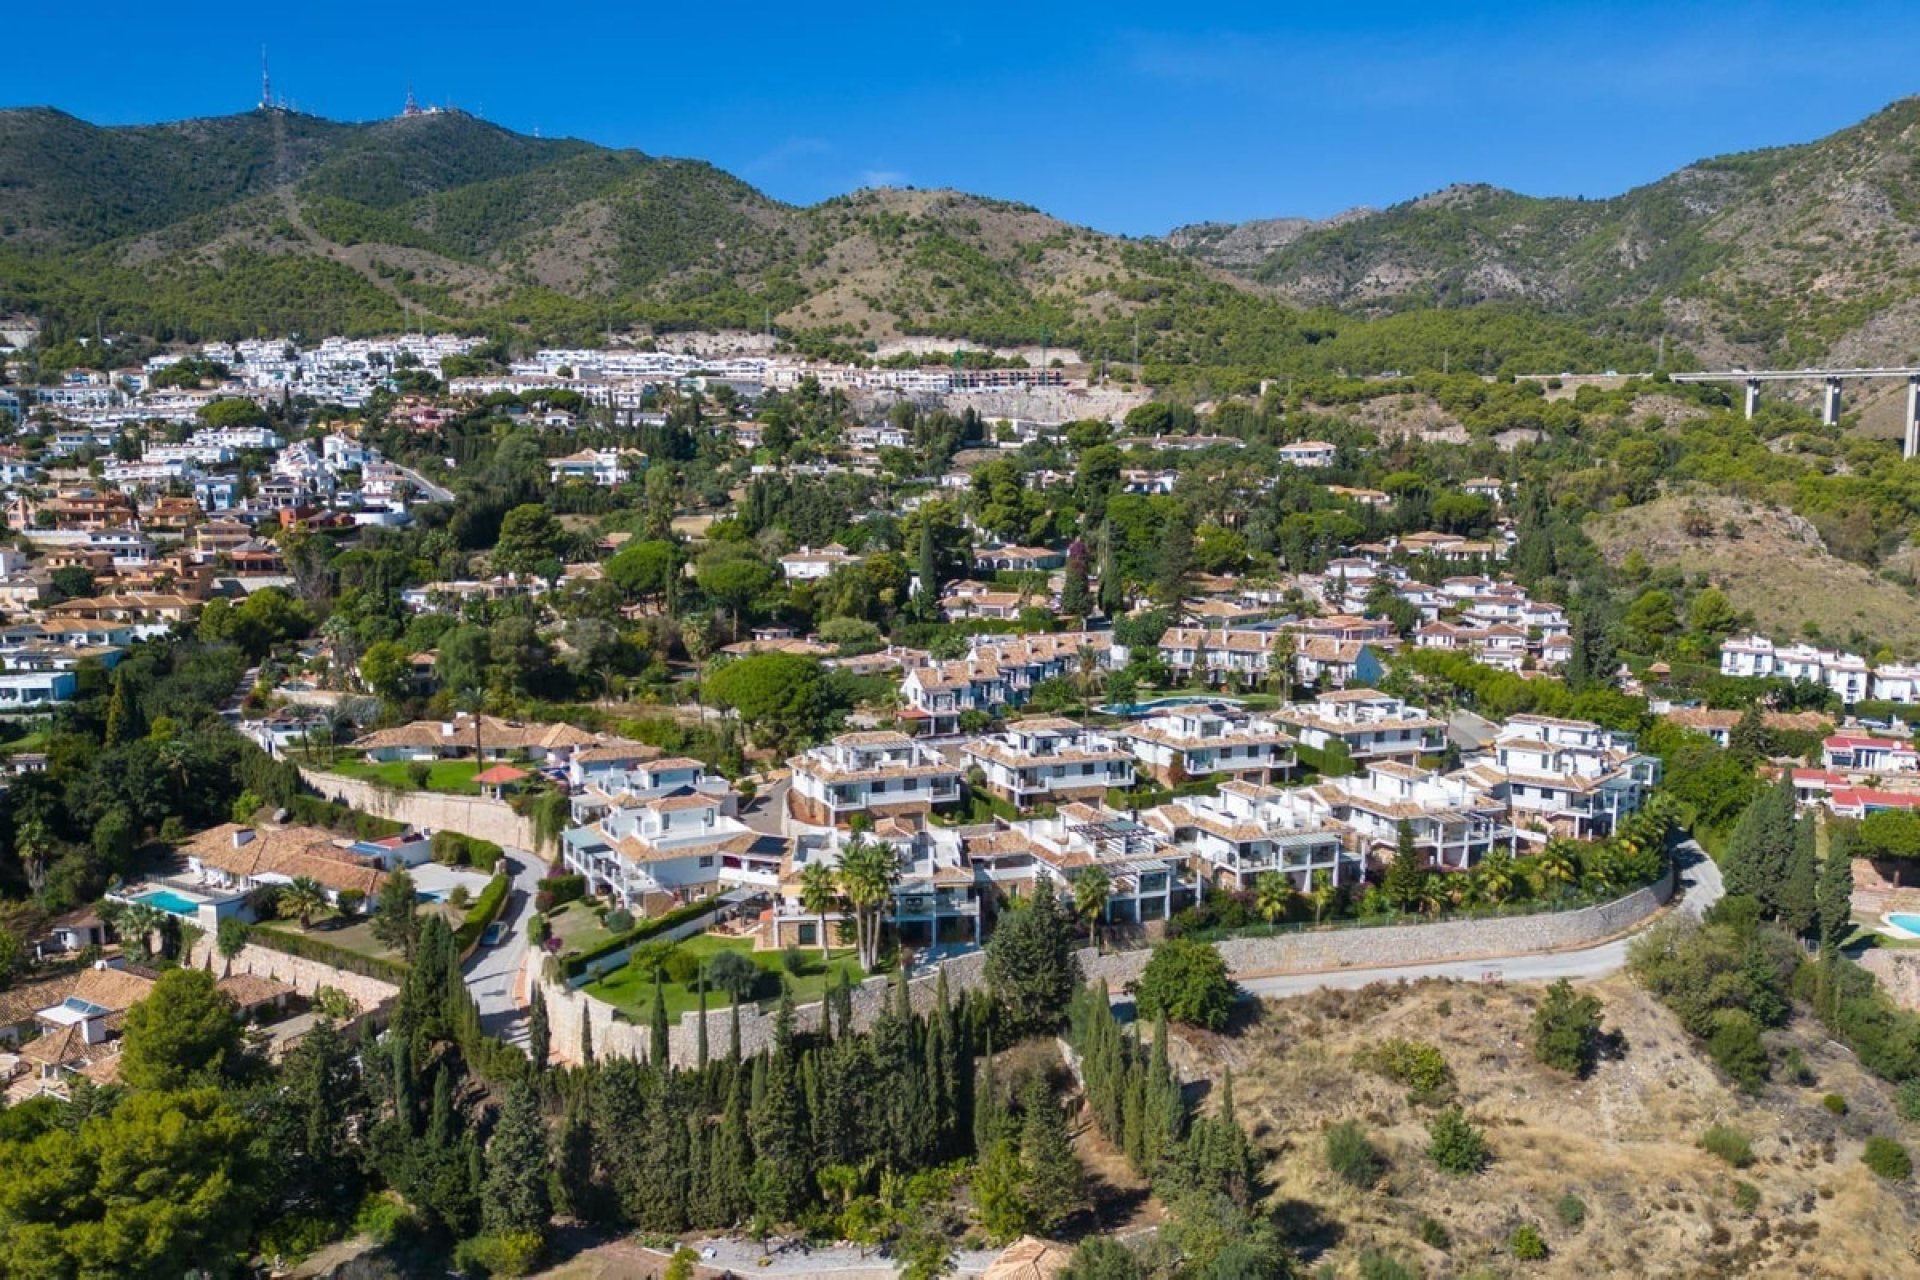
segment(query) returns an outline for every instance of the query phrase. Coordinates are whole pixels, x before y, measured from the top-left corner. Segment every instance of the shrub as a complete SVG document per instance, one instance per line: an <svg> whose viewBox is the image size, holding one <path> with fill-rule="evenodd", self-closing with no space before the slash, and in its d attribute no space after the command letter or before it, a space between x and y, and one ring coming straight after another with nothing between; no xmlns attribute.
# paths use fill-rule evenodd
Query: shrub
<svg viewBox="0 0 1920 1280"><path fill-rule="evenodd" d="M606 913L602 922L605 929L610 933L621 934L631 931L634 925L634 918L631 912L623 908L614 908Z"/></svg>
<svg viewBox="0 0 1920 1280"><path fill-rule="evenodd" d="M471 896L465 885L456 885L449 891L447 900L449 904L456 909L464 910L470 903Z"/></svg>
<svg viewBox="0 0 1920 1280"><path fill-rule="evenodd" d="M676 947L667 954L661 967L669 981L685 986L693 985L699 974L701 965L699 956L693 953Z"/></svg>
<svg viewBox="0 0 1920 1280"><path fill-rule="evenodd" d="M1751 1183L1742 1181L1734 1183L1734 1205L1740 1212L1750 1215L1758 1209L1761 1199L1759 1189Z"/></svg>
<svg viewBox="0 0 1920 1280"><path fill-rule="evenodd" d="M1377 1184L1386 1171L1386 1159L1369 1140L1361 1126L1353 1121L1342 1121L1329 1127L1325 1134L1325 1150L1328 1167L1341 1180L1356 1188L1368 1188Z"/></svg>
<svg viewBox="0 0 1920 1280"><path fill-rule="evenodd" d="M1901 1118L1910 1123L1920 1123L1920 1076L1903 1082L1898 1090L1897 1105Z"/></svg>
<svg viewBox="0 0 1920 1280"><path fill-rule="evenodd" d="M1836 1116L1843 1116L1848 1114L1849 1108L1847 1101L1842 1095L1830 1093L1823 1096L1822 1105L1827 1111Z"/></svg>
<svg viewBox="0 0 1920 1280"><path fill-rule="evenodd" d="M1602 1003L1593 995L1576 993L1569 981L1562 979L1551 985L1532 1019L1532 1050L1536 1060L1549 1067L1576 1076L1586 1076L1599 1056Z"/></svg>
<svg viewBox="0 0 1920 1280"><path fill-rule="evenodd" d="M1878 1135L1868 1138L1861 1158L1870 1170L1880 1177L1893 1181L1903 1181L1909 1178L1912 1172L1912 1162L1909 1153L1902 1144L1890 1138Z"/></svg>
<svg viewBox="0 0 1920 1280"><path fill-rule="evenodd" d="M1430 1141L1428 1155L1431 1161L1444 1172L1460 1176L1472 1175L1483 1170L1492 1157L1482 1130L1472 1124L1458 1105L1441 1111L1429 1124Z"/></svg>
<svg viewBox="0 0 1920 1280"><path fill-rule="evenodd" d="M425 761L415 760L407 763L404 772L413 789L420 791L427 791L432 772L431 764Z"/></svg>
<svg viewBox="0 0 1920 1280"><path fill-rule="evenodd" d="M509 1231L484 1234L462 1242L454 1250L454 1264L459 1270L501 1277L519 1277L527 1275L536 1268L545 1248L545 1238L538 1232L515 1232Z"/></svg>
<svg viewBox="0 0 1920 1280"><path fill-rule="evenodd" d="M1367 1249L1360 1254L1358 1270L1361 1280L1420 1280L1421 1271L1392 1256L1374 1249Z"/></svg>
<svg viewBox="0 0 1920 1280"><path fill-rule="evenodd" d="M529 938L531 943L536 946L544 945L551 935L552 926L550 920L546 916L535 914L531 920L529 927Z"/></svg>
<svg viewBox="0 0 1920 1280"><path fill-rule="evenodd" d="M419 1222L411 1208L401 1201L382 1194L368 1196L359 1210L353 1224L355 1233L367 1235L382 1246L391 1245L418 1229Z"/></svg>
<svg viewBox="0 0 1920 1280"><path fill-rule="evenodd" d="M1510 1239L1510 1246L1516 1259L1525 1262L1545 1261L1549 1255L1548 1246L1536 1227L1531 1224L1522 1224L1513 1233Z"/></svg>
<svg viewBox="0 0 1920 1280"><path fill-rule="evenodd" d="M445 865L459 865L491 870L503 854L502 847L493 842L477 839L452 830L442 830L435 833L431 841L431 855L435 861ZM541 883L543 889L551 887L555 878L579 879L584 894L584 877L550 877Z"/></svg>
<svg viewBox="0 0 1920 1280"><path fill-rule="evenodd" d="M1151 1020L1163 1017L1190 1026L1218 1031L1226 1027L1236 989L1228 975L1224 959L1215 948L1189 939L1175 938L1156 947L1135 989L1137 1007L1142 1018Z"/></svg>
<svg viewBox="0 0 1920 1280"><path fill-rule="evenodd" d="M1429 1247L1442 1251L1450 1250L1452 1242L1450 1233L1440 1221L1431 1216L1423 1216L1418 1224L1417 1233L1420 1240Z"/></svg>
<svg viewBox="0 0 1920 1280"><path fill-rule="evenodd" d="M553 907L584 898L586 891L586 878L578 874L552 875L541 881L536 898L536 907L543 912Z"/></svg>
<svg viewBox="0 0 1920 1280"><path fill-rule="evenodd" d="M673 1254L661 1280L693 1280L699 1259L697 1252L688 1246L681 1246Z"/></svg>
<svg viewBox="0 0 1920 1280"><path fill-rule="evenodd" d="M357 889L343 889L337 893L337 906L342 915L358 915L366 902L366 895L364 891Z"/></svg>
<svg viewBox="0 0 1920 1280"><path fill-rule="evenodd" d="M1770 1073L1770 1063L1759 1033L1759 1025L1751 1015L1740 1009L1724 1009L1715 1014L1713 1031L1707 1042L1709 1054L1722 1071L1748 1091L1757 1091L1766 1081Z"/></svg>
<svg viewBox="0 0 1920 1280"><path fill-rule="evenodd" d="M1356 1058L1357 1065L1409 1087L1409 1101L1419 1105L1438 1105L1451 1097L1454 1091L1454 1080L1450 1066L1439 1049L1430 1043L1397 1039L1391 1039L1363 1051Z"/></svg>
<svg viewBox="0 0 1920 1280"><path fill-rule="evenodd" d="M709 983L716 989L725 993L737 1002L750 998L759 980L760 970L749 957L739 951L727 950L713 955L708 962L707 970Z"/></svg>
<svg viewBox="0 0 1920 1280"><path fill-rule="evenodd" d="M1754 1160L1750 1142L1744 1134L1730 1126L1714 1125L1704 1132L1699 1140L1698 1145L1736 1169L1742 1169L1751 1165Z"/></svg>
<svg viewBox="0 0 1920 1280"><path fill-rule="evenodd" d="M1587 1215L1587 1206L1576 1196L1569 1194L1563 1196L1555 1203L1555 1214L1561 1225L1569 1230L1576 1231L1582 1227Z"/></svg>
<svg viewBox="0 0 1920 1280"><path fill-rule="evenodd" d="M1786 1051L1783 1061L1783 1067L1790 1080L1802 1086L1810 1086L1816 1083L1816 1075L1806 1062L1800 1048L1792 1047Z"/></svg>

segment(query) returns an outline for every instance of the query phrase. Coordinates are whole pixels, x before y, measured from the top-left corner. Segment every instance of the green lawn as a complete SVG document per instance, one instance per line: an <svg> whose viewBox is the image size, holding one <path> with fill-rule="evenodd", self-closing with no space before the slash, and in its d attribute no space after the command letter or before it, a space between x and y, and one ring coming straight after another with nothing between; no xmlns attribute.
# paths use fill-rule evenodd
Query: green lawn
<svg viewBox="0 0 1920 1280"><path fill-rule="evenodd" d="M341 755L328 768L332 771L346 776L365 779L402 790L417 790L409 772L411 762L400 761L372 764L356 756ZM481 790L471 779L483 768L471 760L430 761L426 791L459 795L479 795ZM487 762L486 767L493 767L494 762Z"/></svg>
<svg viewBox="0 0 1920 1280"><path fill-rule="evenodd" d="M817 948L804 949L801 973L787 976L796 1005L819 1001L831 983L836 984L844 970L856 984L865 976L852 949L833 950L824 964ZM675 951L695 955L703 962L724 949L747 955L765 974L754 1001L763 1006L772 1005L780 996L779 975L784 973L781 951L754 951L750 941L702 934L676 944ZM653 975L628 964L586 987L588 993L618 1007L632 1022L643 1023L651 1018ZM699 1006L696 989L669 981L662 989L670 1021ZM723 1009L731 1002L722 992L708 991L709 1009Z"/></svg>
<svg viewBox="0 0 1920 1280"><path fill-rule="evenodd" d="M590 950L611 940L613 935L602 923L593 905L583 900L575 900L555 908L547 917L553 933L562 943L561 955Z"/></svg>
<svg viewBox="0 0 1920 1280"><path fill-rule="evenodd" d="M306 930L304 936L315 938L355 953L404 962L404 954L388 948L373 935L370 916L365 915L343 916L329 909L315 915L310 929ZM431 914L440 914L456 930L464 920L464 912L444 903L423 903L419 906L419 917L423 922ZM299 920L276 919L261 922L255 926L295 935L302 935Z"/></svg>

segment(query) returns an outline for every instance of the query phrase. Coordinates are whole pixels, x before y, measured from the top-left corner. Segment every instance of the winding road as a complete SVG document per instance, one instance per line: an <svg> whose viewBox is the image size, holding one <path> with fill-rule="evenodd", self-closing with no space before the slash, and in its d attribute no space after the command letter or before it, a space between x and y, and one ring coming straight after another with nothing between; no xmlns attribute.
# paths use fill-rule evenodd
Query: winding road
<svg viewBox="0 0 1920 1280"><path fill-rule="evenodd" d="M1283 998L1322 989L1357 989L1376 983L1436 978L1476 981L1552 982L1559 979L1588 980L1609 976L1625 968L1628 946L1638 930L1586 948L1447 962L1314 971L1241 979L1238 984L1247 995L1257 998ZM1686 841L1674 851L1680 878L1674 910L1699 918L1724 892L1719 868L1694 841Z"/></svg>
<svg viewBox="0 0 1920 1280"><path fill-rule="evenodd" d="M478 947L465 964L465 980L480 1014L483 1031L515 1045L526 1043L528 1006L519 989L528 945L527 922L531 919L533 899L549 866L530 851L509 848L504 851L513 885L498 919L505 931L498 945Z"/></svg>

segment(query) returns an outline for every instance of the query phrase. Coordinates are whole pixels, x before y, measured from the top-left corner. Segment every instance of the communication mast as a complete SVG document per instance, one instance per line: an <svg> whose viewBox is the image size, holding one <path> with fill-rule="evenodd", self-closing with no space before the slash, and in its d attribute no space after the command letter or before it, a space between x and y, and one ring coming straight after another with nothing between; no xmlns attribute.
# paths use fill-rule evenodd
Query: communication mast
<svg viewBox="0 0 1920 1280"><path fill-rule="evenodd" d="M274 108L268 64L267 46L263 44L261 62L262 84L259 108L263 110L270 110Z"/></svg>

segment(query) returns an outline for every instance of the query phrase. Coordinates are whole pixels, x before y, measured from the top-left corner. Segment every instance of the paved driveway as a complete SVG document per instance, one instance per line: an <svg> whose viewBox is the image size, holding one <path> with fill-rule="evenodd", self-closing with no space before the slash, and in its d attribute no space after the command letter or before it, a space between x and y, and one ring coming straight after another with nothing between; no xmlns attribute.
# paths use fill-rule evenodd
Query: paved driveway
<svg viewBox="0 0 1920 1280"><path fill-rule="evenodd" d="M527 1032L525 995L520 989L520 978L528 944L526 926L533 913L533 898L549 864L526 850L505 849L513 884L499 919L505 927L504 938L495 946L480 945L464 965L465 980L480 1012L483 1031L512 1043L524 1043Z"/></svg>
<svg viewBox="0 0 1920 1280"><path fill-rule="evenodd" d="M1489 959L1343 969L1242 979L1240 988L1253 997L1286 997L1323 989L1356 989L1380 982L1411 981L1426 978L1446 978L1471 981L1551 982L1560 979L1580 980L1606 977L1623 969L1634 933L1586 948ZM1681 870L1677 910L1697 918L1724 894L1719 868L1696 843L1689 841L1677 848L1675 859Z"/></svg>

